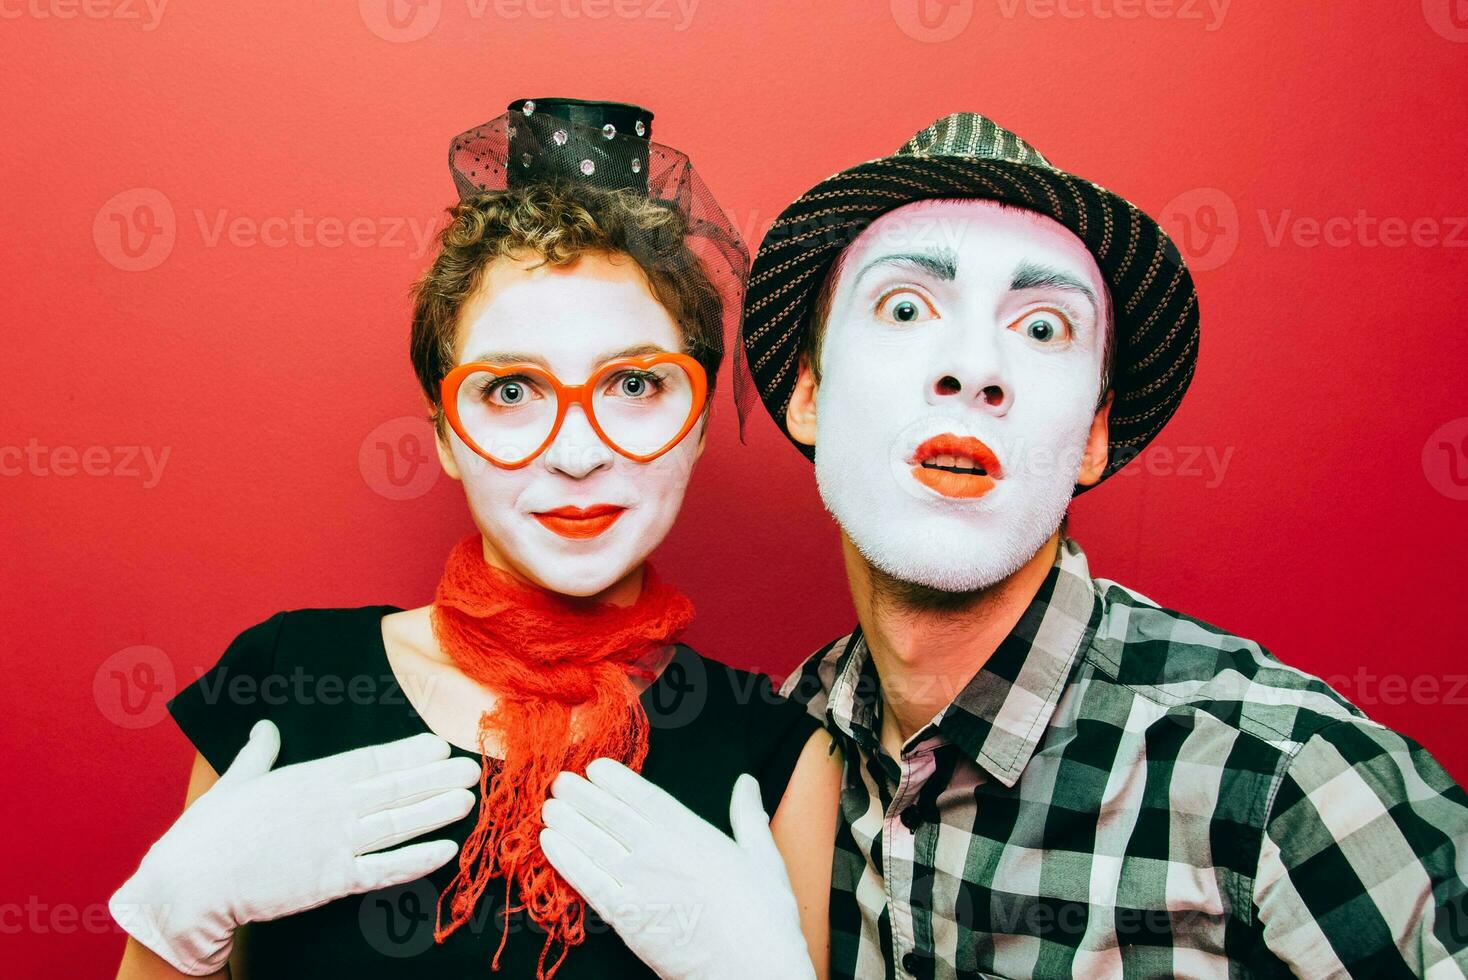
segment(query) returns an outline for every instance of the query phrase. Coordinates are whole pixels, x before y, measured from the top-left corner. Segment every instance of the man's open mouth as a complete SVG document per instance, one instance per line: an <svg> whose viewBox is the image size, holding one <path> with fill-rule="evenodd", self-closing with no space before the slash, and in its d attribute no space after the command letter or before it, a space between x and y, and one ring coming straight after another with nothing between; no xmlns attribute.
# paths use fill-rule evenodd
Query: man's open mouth
<svg viewBox="0 0 1468 980"><path fill-rule="evenodd" d="M995 453L978 438L945 433L927 440L917 447L909 460L914 478L941 495L954 498L971 499L981 497L994 488L996 481L1002 477L1001 467Z"/></svg>

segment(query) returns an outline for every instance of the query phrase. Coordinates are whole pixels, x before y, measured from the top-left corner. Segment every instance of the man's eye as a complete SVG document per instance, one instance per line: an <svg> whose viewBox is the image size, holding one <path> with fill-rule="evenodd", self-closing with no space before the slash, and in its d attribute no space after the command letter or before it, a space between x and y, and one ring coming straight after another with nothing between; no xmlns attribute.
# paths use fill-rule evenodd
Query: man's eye
<svg viewBox="0 0 1468 980"><path fill-rule="evenodd" d="M1030 340L1042 345L1061 344L1070 338L1069 322L1062 316L1052 311L1037 311L1027 315L1017 322L1018 329Z"/></svg>
<svg viewBox="0 0 1468 980"><path fill-rule="evenodd" d="M930 314L926 302L909 290L890 294L881 300L878 307L879 314L885 318L898 323L911 323L927 318Z"/></svg>

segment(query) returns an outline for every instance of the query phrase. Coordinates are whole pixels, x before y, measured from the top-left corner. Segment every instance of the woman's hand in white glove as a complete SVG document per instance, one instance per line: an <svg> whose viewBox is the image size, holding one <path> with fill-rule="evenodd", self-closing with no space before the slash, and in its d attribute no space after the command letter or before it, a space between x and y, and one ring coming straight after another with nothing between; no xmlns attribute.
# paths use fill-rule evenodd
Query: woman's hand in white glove
<svg viewBox="0 0 1468 980"><path fill-rule="evenodd" d="M548 861L618 933L625 943L664 980L746 980L751 977L805 980L815 975L787 872L770 831L757 780L745 773L735 782L730 804L732 839L657 786L613 759L596 759L587 766L587 779L565 771L558 775L541 813L546 825L539 838Z"/></svg>
<svg viewBox="0 0 1468 980"><path fill-rule="evenodd" d="M200 977L220 970L229 957L234 929L247 922L271 920L320 906L335 899L416 880L447 862L459 849L451 839L430 840L383 853L373 853L461 819L474 807L481 766L477 760L450 756L450 744L431 732L275 769L281 735L274 724L264 719L251 730L250 739L218 781L185 810L169 830L148 850L135 874L110 897L109 911L128 933L184 973Z"/></svg>

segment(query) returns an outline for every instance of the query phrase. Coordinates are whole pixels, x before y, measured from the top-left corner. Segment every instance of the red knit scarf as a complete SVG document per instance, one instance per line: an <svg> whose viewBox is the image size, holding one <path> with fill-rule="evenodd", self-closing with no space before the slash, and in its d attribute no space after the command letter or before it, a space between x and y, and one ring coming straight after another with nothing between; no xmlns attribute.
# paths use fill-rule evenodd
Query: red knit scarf
<svg viewBox="0 0 1468 980"><path fill-rule="evenodd" d="M484 562L481 537L475 533L454 546L437 590L430 618L439 644L465 674L497 693L497 705L480 717L479 736L483 762L477 823L458 854L459 871L439 899L434 938L440 943L470 917L490 878L503 877L506 891L504 931L491 965L497 972L508 935L510 913L524 911L548 933L537 966L537 980L552 978L571 947L585 939L584 908L580 895L550 866L540 849L541 809L553 780L562 769L582 774L590 760L607 755L640 772L648 747L648 719L628 674L648 676L636 663L675 640L692 620L692 602L645 567L642 591L635 604L623 607L565 596L536 587ZM495 740L504 760L491 759L485 751L485 737ZM442 924L443 900L452 893L450 923ZM518 886L521 904L511 908L511 884ZM545 964L554 946L560 951L547 971Z"/></svg>

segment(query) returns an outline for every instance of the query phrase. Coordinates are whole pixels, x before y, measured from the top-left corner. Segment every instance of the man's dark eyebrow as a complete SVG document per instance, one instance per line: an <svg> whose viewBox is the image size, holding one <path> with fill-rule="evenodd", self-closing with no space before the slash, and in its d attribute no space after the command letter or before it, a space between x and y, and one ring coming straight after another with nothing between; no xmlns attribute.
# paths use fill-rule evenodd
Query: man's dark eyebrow
<svg viewBox="0 0 1468 980"><path fill-rule="evenodd" d="M951 281L956 278L957 268L957 258L952 250L940 247L930 251L890 253L873 258L862 267L852 281L855 286L868 272L875 268L890 265L912 268L944 281Z"/></svg>
<svg viewBox="0 0 1468 980"><path fill-rule="evenodd" d="M1100 306L1097 296L1089 284L1067 271L1030 262L1023 262L1015 271L1010 287L1012 291L1049 288L1067 290L1081 293L1089 300L1094 310L1099 312Z"/></svg>

